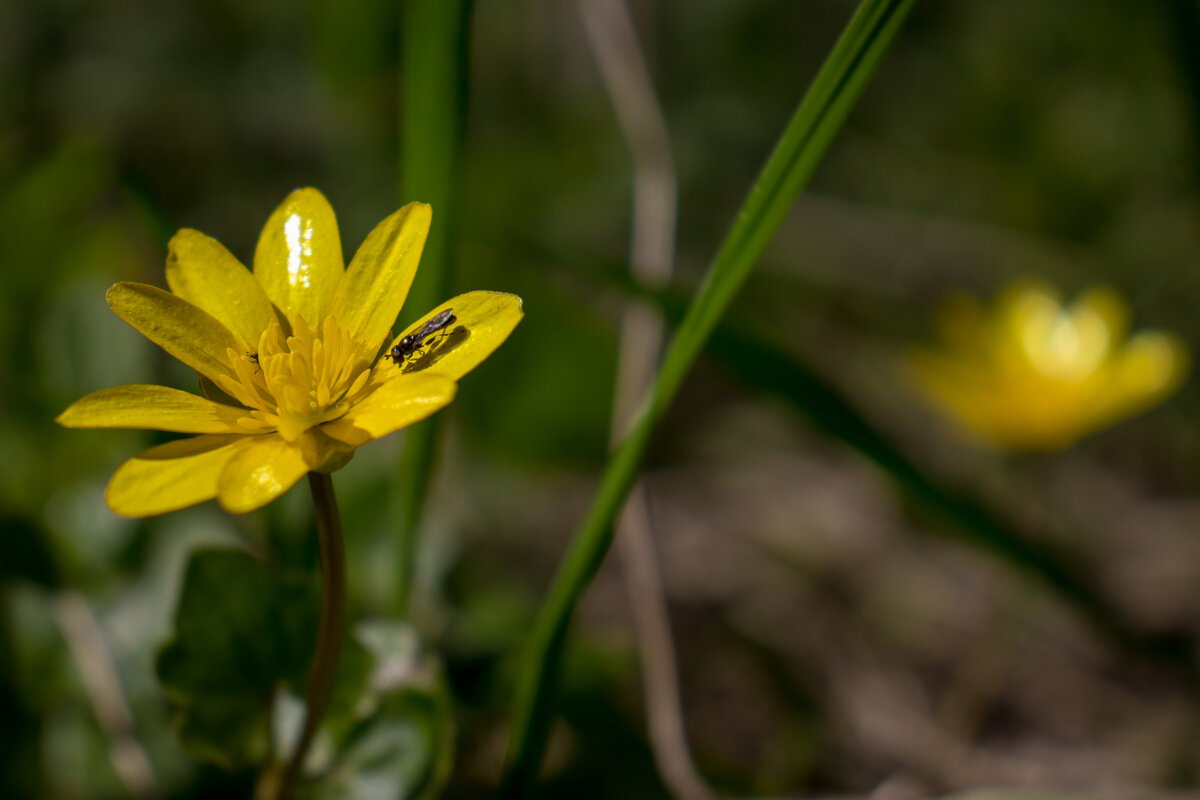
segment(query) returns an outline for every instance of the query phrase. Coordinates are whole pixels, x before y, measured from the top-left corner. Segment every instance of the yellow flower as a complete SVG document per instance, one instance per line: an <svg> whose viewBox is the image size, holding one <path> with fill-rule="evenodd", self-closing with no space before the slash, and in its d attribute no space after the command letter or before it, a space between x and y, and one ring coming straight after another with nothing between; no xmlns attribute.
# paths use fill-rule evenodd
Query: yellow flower
<svg viewBox="0 0 1200 800"><path fill-rule="evenodd" d="M910 351L906 364L917 387L942 411L974 435L997 448L1016 450L1046 450L1064 448L1088 433L1154 405L1177 388L1186 372L1187 352L1181 341L1166 333L1146 331L1127 339L1128 311L1121 297L1111 289L1095 287L1065 309L1053 289L1034 281L1021 281L1008 288L989 311L972 298L960 297L947 304L939 320L941 347Z"/></svg>
<svg viewBox="0 0 1200 800"><path fill-rule="evenodd" d="M108 305L126 322L199 374L203 396L155 385L120 386L95 392L70 405L56 420L64 426L83 428L142 428L200 435L154 447L123 463L105 490L108 504L116 513L136 517L165 513L214 498L229 512L247 512L271 502L309 471L330 472L344 466L357 447L429 416L453 400L458 380L487 357L505 340L522 317L522 301L513 294L471 291L440 305L389 344L391 329L413 280L431 220L430 207L412 202L376 225L346 268L335 216L325 197L313 188L294 191L273 213L259 237L251 273L217 241L195 230L181 229L170 242L166 273L170 293L146 284L118 283L107 292ZM454 320L420 341L412 352L390 361L391 347L448 309Z"/></svg>

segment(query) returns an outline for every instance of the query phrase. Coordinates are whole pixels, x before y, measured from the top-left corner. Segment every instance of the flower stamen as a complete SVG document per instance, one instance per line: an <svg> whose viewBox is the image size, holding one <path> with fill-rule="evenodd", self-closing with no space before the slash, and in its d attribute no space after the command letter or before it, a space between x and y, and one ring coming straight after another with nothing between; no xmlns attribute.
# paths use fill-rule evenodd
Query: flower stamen
<svg viewBox="0 0 1200 800"><path fill-rule="evenodd" d="M285 335L277 320L272 320L261 336L255 362L231 350L228 354L236 375L223 377L218 381L221 388L248 408L248 413L238 423L250 432L269 432L276 429L286 441L294 441L308 429L338 418L346 413L366 384L369 376L373 351L361 344L330 315L323 322L319 331L314 331L298 314L292 321L292 336Z"/></svg>

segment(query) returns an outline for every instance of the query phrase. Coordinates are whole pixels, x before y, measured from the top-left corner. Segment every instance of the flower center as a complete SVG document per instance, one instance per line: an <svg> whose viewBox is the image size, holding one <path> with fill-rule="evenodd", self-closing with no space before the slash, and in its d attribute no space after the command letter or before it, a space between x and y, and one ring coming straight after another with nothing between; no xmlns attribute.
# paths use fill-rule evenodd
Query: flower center
<svg viewBox="0 0 1200 800"><path fill-rule="evenodd" d="M1017 310L1015 321L1022 349L1031 366L1039 373L1050 379L1073 382L1083 381L1096 372L1108 355L1110 347L1110 331L1103 317L1093 309L1081 308L1065 309L1052 297L1038 294L1025 299Z"/></svg>
<svg viewBox="0 0 1200 800"><path fill-rule="evenodd" d="M277 320L273 320L261 335L256 355L227 351L237 376L221 376L218 382L221 389L247 407L248 415L239 420L239 424L255 433L276 430L288 441L294 441L309 428L341 417L353 404L367 383L374 352L357 341L330 316L326 317L318 331L312 330L299 314L292 321L292 336L285 335Z"/></svg>

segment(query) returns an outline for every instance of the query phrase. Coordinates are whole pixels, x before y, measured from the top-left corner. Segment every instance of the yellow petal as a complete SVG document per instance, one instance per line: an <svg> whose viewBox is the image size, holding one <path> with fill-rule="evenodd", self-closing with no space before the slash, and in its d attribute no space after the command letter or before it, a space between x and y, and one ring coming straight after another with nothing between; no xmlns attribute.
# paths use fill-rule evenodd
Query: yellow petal
<svg viewBox="0 0 1200 800"><path fill-rule="evenodd" d="M978 412L982 410L981 395L990 395L988 391L980 391L980 376L973 370L971 365L933 351L922 349L913 349L906 354L905 365L909 378L913 385L938 407L949 412L964 426L975 431L981 427Z"/></svg>
<svg viewBox="0 0 1200 800"><path fill-rule="evenodd" d="M166 266L167 283L173 293L205 311L222 322L247 344L255 345L275 313L263 287L246 268L218 241L195 230L181 228L170 241Z"/></svg>
<svg viewBox="0 0 1200 800"><path fill-rule="evenodd" d="M335 215L327 200L318 190L303 187L291 193L273 213L264 227L259 239L254 258L253 272L272 302L283 311L287 321L299 313L311 326L318 326L329 310L332 298L344 271L342 249Z"/></svg>
<svg viewBox="0 0 1200 800"><path fill-rule="evenodd" d="M430 337L424 347L397 366L382 358L377 366L374 380L385 382L400 374L414 374L427 370L457 380L473 369L503 343L523 317L522 302L517 295L490 291L475 291L460 295L442 304L391 342L393 347L404 336L418 329L428 320L447 309L452 309L456 320L443 331Z"/></svg>
<svg viewBox="0 0 1200 800"><path fill-rule="evenodd" d="M329 436L354 447L381 437L426 418L450 403L456 392L457 386L455 382L439 374L438 373L401 375L380 386L366 398L357 403L344 417L321 426L320 430Z"/></svg>
<svg viewBox="0 0 1200 800"><path fill-rule="evenodd" d="M310 472L330 473L343 467L351 460L356 447L331 437L324 432L322 427L315 427L304 433L298 441L302 457Z"/></svg>
<svg viewBox="0 0 1200 800"><path fill-rule="evenodd" d="M224 391L212 381L204 376L200 376L198 382L202 393L204 397L217 403L228 406L242 408L246 408L237 400Z"/></svg>
<svg viewBox="0 0 1200 800"><path fill-rule="evenodd" d="M1123 343L1130 317L1126 302L1113 290L1101 287L1090 290L1064 308L1055 289L1037 280L1025 280L1008 287L986 313L984 323L976 327L970 320L976 313L951 315L951 324L942 326L944 346L936 351L917 350L908 355L907 364L913 383L945 414L992 444L1005 449L1048 450L1066 447L1091 431L1149 407L1177 388L1186 369L1187 349L1174 337L1154 332L1142 333Z"/></svg>
<svg viewBox="0 0 1200 800"><path fill-rule="evenodd" d="M246 433L245 429L238 425L238 420L248 415L245 410L217 403L202 397L171 388L153 385L128 385L104 389L85 396L68 407L55 421L68 428L135 428L199 434L210 433Z"/></svg>
<svg viewBox="0 0 1200 800"><path fill-rule="evenodd" d="M112 477L106 490L106 501L113 512L130 517L145 517L177 510L214 498L217 493L218 477L227 462L250 441L258 437L226 435L205 435L171 442L149 449L125 462Z"/></svg>
<svg viewBox="0 0 1200 800"><path fill-rule="evenodd" d="M248 346L217 319L188 302L168 292L149 285L134 283L118 283L108 290L107 299L110 306L121 318L171 355L215 382L218 376L234 374L227 357L227 351L245 352Z"/></svg>
<svg viewBox="0 0 1200 800"><path fill-rule="evenodd" d="M287 491L309 470L299 446L287 442L275 433L247 438L253 439L249 445L239 450L224 466L217 481L217 497L222 508L233 513L245 513L264 506Z"/></svg>
<svg viewBox="0 0 1200 800"><path fill-rule="evenodd" d="M1114 290L1108 287L1101 286L1090 289L1072 304L1071 311L1077 316L1083 314L1093 315L1101 321L1106 329L1109 341L1115 343L1125 339L1129 325L1129 308L1122 296Z"/></svg>
<svg viewBox="0 0 1200 800"><path fill-rule="evenodd" d="M359 248L336 291L332 303L332 312L340 324L362 342L376 349L389 333L406 297L416 272L431 221L431 207L422 203L410 203L394 213L377 225Z"/></svg>
<svg viewBox="0 0 1200 800"><path fill-rule="evenodd" d="M1113 373L1114 391L1120 394L1132 409L1151 405L1172 392L1180 385L1187 370L1187 350L1182 341L1173 335L1147 330L1131 338L1119 356L1115 359Z"/></svg>

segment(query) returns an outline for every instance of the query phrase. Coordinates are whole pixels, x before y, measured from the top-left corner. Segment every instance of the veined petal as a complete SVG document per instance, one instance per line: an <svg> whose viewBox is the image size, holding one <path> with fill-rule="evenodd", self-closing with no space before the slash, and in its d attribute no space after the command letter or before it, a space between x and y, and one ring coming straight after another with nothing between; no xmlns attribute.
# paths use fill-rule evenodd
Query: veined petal
<svg viewBox="0 0 1200 800"><path fill-rule="evenodd" d="M421 351L405 360L398 368L382 358L375 370L374 381L388 382L397 375L423 372L427 370L450 378L456 381L476 367L506 340L523 316L522 300L514 294L490 291L473 291L458 296L440 305L392 341L392 347L405 335L417 330L428 320L447 309L452 309L456 320L441 333L435 334Z"/></svg>
<svg viewBox="0 0 1200 800"><path fill-rule="evenodd" d="M309 469L298 443L289 443L276 434L249 437L250 442L224 464L217 481L216 495L222 508L233 513L246 513L266 505L292 487Z"/></svg>
<svg viewBox="0 0 1200 800"><path fill-rule="evenodd" d="M172 356L214 381L220 376L233 374L226 351L245 352L249 346L217 319L189 302L168 292L146 284L124 282L116 284L108 290L106 297L111 308L125 321Z"/></svg>
<svg viewBox="0 0 1200 800"><path fill-rule="evenodd" d="M318 326L329 310L334 293L343 275L343 256L336 218L330 204L320 192L312 188L302 188L291 193L272 214L261 233L254 256L253 273L272 302L283 311L287 321L299 314L311 325Z"/></svg>
<svg viewBox="0 0 1200 800"><path fill-rule="evenodd" d="M210 433L245 433L246 429L238 425L238 420L248 414L245 410L222 404L180 390L154 385L127 385L98 390L71 404L55 421L68 428L135 428L199 434Z"/></svg>
<svg viewBox="0 0 1200 800"><path fill-rule="evenodd" d="M332 312L342 326L363 343L375 347L387 336L405 300L417 269L431 221L431 207L422 203L410 203L380 222L371 232L355 254L334 295Z"/></svg>
<svg viewBox="0 0 1200 800"><path fill-rule="evenodd" d="M275 314L269 298L258 281L220 242L196 230L182 229L170 240L166 265L166 281L173 293L218 319L248 344L254 345Z"/></svg>
<svg viewBox="0 0 1200 800"><path fill-rule="evenodd" d="M217 479L229 459L256 437L225 435L205 435L171 442L151 448L126 461L111 478L105 493L107 503L115 513L130 517L145 517L174 511L214 498L217 494Z"/></svg>
<svg viewBox="0 0 1200 800"><path fill-rule="evenodd" d="M458 389L455 382L437 373L425 374L401 375L380 386L367 397L359 402L342 418L321 426L320 430L327 435L354 447L381 437L426 418L450 403Z"/></svg>

